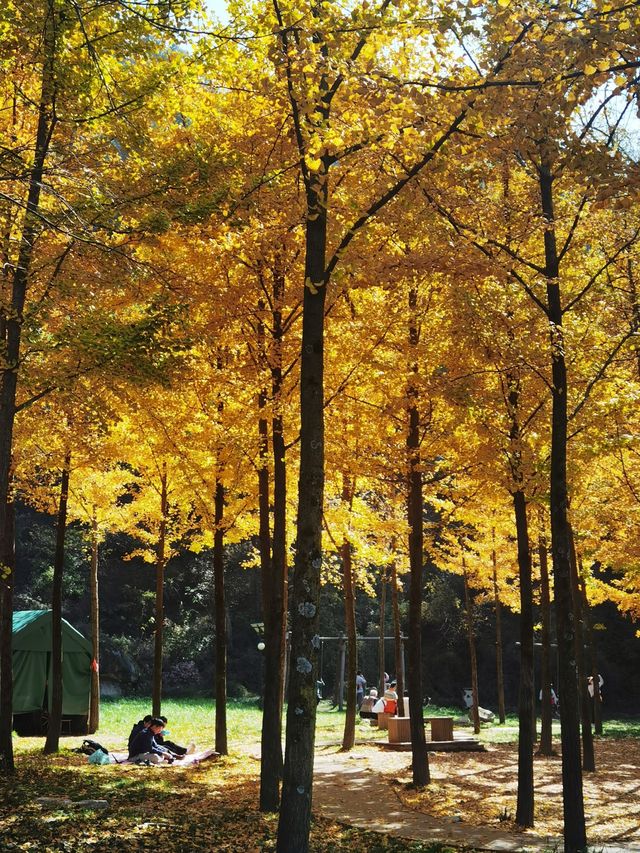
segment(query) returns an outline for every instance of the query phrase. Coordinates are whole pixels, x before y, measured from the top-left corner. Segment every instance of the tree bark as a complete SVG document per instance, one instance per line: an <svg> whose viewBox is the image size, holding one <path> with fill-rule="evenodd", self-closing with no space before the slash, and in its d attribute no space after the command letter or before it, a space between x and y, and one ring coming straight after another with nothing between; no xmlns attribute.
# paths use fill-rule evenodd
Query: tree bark
<svg viewBox="0 0 640 853"><path fill-rule="evenodd" d="M71 455L67 450L64 459L61 481L57 526L52 591L52 618L51 622L52 634L50 680L48 687L49 691L49 714L47 732L43 753L50 754L58 752L61 731L63 695L62 660L62 585L64 570L65 542Z"/></svg>
<svg viewBox="0 0 640 853"><path fill-rule="evenodd" d="M405 687L404 682L401 629L398 596L398 587L397 568L395 560L391 564L391 584L394 639L394 660L397 684L398 704L398 716L405 716L404 697L404 693ZM395 541L391 546L395 549Z"/></svg>
<svg viewBox="0 0 640 853"><path fill-rule="evenodd" d="M98 524L96 514L96 510L94 506L92 519L91 540L90 591L90 613L91 623L92 657L90 696L90 704L87 730L89 734L93 734L99 730L100 700L100 686L99 665L100 653L99 649L100 629L98 572L99 559Z"/></svg>
<svg viewBox="0 0 640 853"><path fill-rule="evenodd" d="M12 743L13 718L12 713L12 631L13 609L13 585L14 547L15 536L14 532L15 508L13 500L8 497L3 509L4 513L3 527L0 536L4 531L3 558L0 567L0 633L1 643L0 666L0 776L12 775L15 771Z"/></svg>
<svg viewBox="0 0 640 853"><path fill-rule="evenodd" d="M160 717L161 711L163 649L164 605L164 578L166 562L166 545L168 510L167 477L166 462L162 465L161 484L161 511L160 524L156 554L156 583L155 608L154 659L152 694L152 713L154 717Z"/></svg>
<svg viewBox="0 0 640 853"><path fill-rule="evenodd" d="M532 583L532 566L522 459L522 436L519 413L520 399L520 375L515 368L506 373L506 401L510 421L509 434L509 463L511 471L511 491L516 529L520 601L520 673L518 706L519 714L518 783L516 821L520 826L534 826L534 814L533 742L536 734L534 688L533 590Z"/></svg>
<svg viewBox="0 0 640 853"><path fill-rule="evenodd" d="M263 384L258 395L259 418L258 423L259 447L258 490L259 524L259 547L261 572L262 606L265 648L263 660L261 689L262 711L260 784L259 809L269 813L277 810L279 803L279 786L282 769L282 759L278 685L273 678L273 661L277 654L273 647L273 617L274 585L270 520L269 445L269 433L266 409L268 396L267 388ZM264 373L268 368L268 360L265 347L265 329L263 316L266 306L264 300L260 300L258 306L259 313L258 330L259 365Z"/></svg>
<svg viewBox="0 0 640 853"><path fill-rule="evenodd" d="M520 588L520 651L521 657L519 695L518 788L517 798L516 821L520 826L534 826L534 785L533 762L533 743L535 732L534 694L533 675L534 670L532 566L528 530L526 500L523 490L512 492L517 533Z"/></svg>
<svg viewBox="0 0 640 853"><path fill-rule="evenodd" d="M595 735L603 735L602 710L602 706L600 686L600 676L598 662L597 648L590 611L590 607L587 594L586 585L582 564L582 559L578 555L578 563L580 584L583 606L584 620L587 633L590 663L590 670L593 681L594 690L594 694L592 702Z"/></svg>
<svg viewBox="0 0 640 853"><path fill-rule="evenodd" d="M558 256L555 231L553 200L553 175L544 155L539 170L542 214L545 222L544 239L545 269L552 369L552 422L550 496L552 552L554 575L554 588L559 666L559 680L562 750L563 806L565 853L577 853L584 850L587 844L584 810L580 745L578 689L575 656L575 638L572 609L570 550L568 523L567 458L567 396L568 388L563 330Z"/></svg>
<svg viewBox="0 0 640 853"><path fill-rule="evenodd" d="M308 218L306 228L305 280L303 303L300 391L300 458L296 546L291 611L291 658L282 798L277 841L277 853L307 853L311 815L316 709L316 687L320 641L318 635L318 608L322 559L322 524L324 489L324 308L326 296L325 269L327 230L327 178L324 164L320 172L308 177L306 184Z"/></svg>
<svg viewBox="0 0 640 853"><path fill-rule="evenodd" d="M479 696L476 646L475 641L473 623L473 601L469 587L466 569L464 569L464 557L463 560L463 575L465 600L467 636L469 651L472 691L472 715L475 735L480 733Z"/></svg>
<svg viewBox="0 0 640 853"><path fill-rule="evenodd" d="M2 347L5 365L0 374L0 640L0 773L14 773L12 734L12 624L15 559L14 540L14 508L11 490L12 447L24 305L38 227L38 212L45 164L55 124L55 92L56 14L54 0L47 0L43 30L42 82L39 100L34 159L29 175L25 217L21 234L17 260L13 268L11 303L10 309L2 317Z"/></svg>
<svg viewBox="0 0 640 853"><path fill-rule="evenodd" d="M228 754L227 735L227 672L227 643L224 568L224 530L223 525L225 501L224 487L218 476L216 482L214 500L215 523L213 560L214 574L214 601L216 632L215 653L216 666L215 683L215 750L222 755Z"/></svg>
<svg viewBox="0 0 640 853"><path fill-rule="evenodd" d="M551 645L550 641L551 619L550 593L546 539L545 532L545 514L541 507L539 513L539 529L538 548L541 583L541 642L542 646L541 653L541 733L538 754L546 756L550 756L554 754L552 743L552 715L551 692L552 684L550 658Z"/></svg>
<svg viewBox="0 0 640 853"><path fill-rule="evenodd" d="M342 751L347 751L353 748L355 741L355 726L357 709L356 703L357 643L356 635L355 604L352 559L352 547L346 536L340 550L343 572L343 582L346 638L347 642L347 702L342 747ZM350 507L353 499L353 484L347 475L343 475L342 502Z"/></svg>
<svg viewBox="0 0 640 853"><path fill-rule="evenodd" d="M385 622L386 600L386 568L384 565L381 569L380 587L379 616L378 649L378 658L379 696L382 697L386 688L385 679L386 670L385 651Z"/></svg>
<svg viewBox="0 0 640 853"><path fill-rule="evenodd" d="M582 601L579 586L577 559L574 536L572 528L569 524L571 574L573 611L575 630L575 651L579 690L582 738L582 767L584 771L591 772L596 771L593 740L590 698L588 691L587 672L585 664Z"/></svg>
<svg viewBox="0 0 640 853"><path fill-rule="evenodd" d="M268 603L270 616L265 619L265 639L266 647L264 705L263 718L260 807L262 811L277 811L280 799L279 783L283 773L282 736L282 716L285 681L287 586L286 491L286 452L282 408L282 347L284 332L282 318L282 306L285 288L285 278L276 263L273 273L273 297L272 320L273 348L270 361L272 410L273 504L273 532Z"/></svg>
<svg viewBox="0 0 640 853"><path fill-rule="evenodd" d="M417 289L412 286L409 292L409 346L413 356L409 369L409 378L407 390L407 437L406 441L408 465L407 518L409 529L409 553L410 575L408 650L408 681L412 751L412 769L413 783L417 788L429 784L430 778L423 713L422 668L422 600L423 578L423 498L420 441L420 421L417 383L418 361L415 354L419 339L417 316Z"/></svg>
<svg viewBox="0 0 640 853"><path fill-rule="evenodd" d="M497 575L497 557L495 547L492 552L494 603L496 626L496 673L498 700L498 711L500 724L504 724L506 719L504 685L503 650L501 615L501 603L498 590Z"/></svg>

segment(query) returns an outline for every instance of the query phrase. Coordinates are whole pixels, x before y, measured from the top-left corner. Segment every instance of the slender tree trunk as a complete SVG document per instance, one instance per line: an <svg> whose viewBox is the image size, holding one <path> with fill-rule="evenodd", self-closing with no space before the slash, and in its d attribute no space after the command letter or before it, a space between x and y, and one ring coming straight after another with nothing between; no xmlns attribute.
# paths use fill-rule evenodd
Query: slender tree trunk
<svg viewBox="0 0 640 853"><path fill-rule="evenodd" d="M553 202L553 175L547 163L543 161L539 169L542 211L544 219L545 276L547 283L547 307L550 326L550 341L552 365L552 431L550 493L552 548L559 669L560 712L561 716L563 800L565 853L577 853L584 850L587 844L584 810L580 745L578 683L575 662L575 638L572 608L570 553L568 522L567 463L567 394L568 390L565 346L563 333L558 254L556 241Z"/></svg>
<svg viewBox="0 0 640 853"><path fill-rule="evenodd" d="M47 0L43 25L43 54L34 161L30 171L25 215L16 263L13 267L11 302L9 310L1 317L3 336L0 342L4 365L0 376L0 620L0 773L14 773L12 734L12 624L15 559L14 542L14 507L11 492L11 477L13 432L16 409L16 396L24 305L38 227L38 214L45 162L47 157L55 124L54 102L55 98L56 13L54 0Z"/></svg>
<svg viewBox="0 0 640 853"><path fill-rule="evenodd" d="M215 688L215 750L223 755L228 754L227 737L227 641L224 569L224 530L223 525L225 501L224 486L217 476L214 496L215 522L213 564L214 568L214 600L216 631L215 653L216 665Z"/></svg>
<svg viewBox="0 0 640 853"><path fill-rule="evenodd" d="M473 623L473 601L469 586L467 573L464 567L464 557L463 560L463 572L466 616L467 640L468 640L470 663L472 690L472 715L475 735L480 733L479 698L476 646L475 641Z"/></svg>
<svg viewBox="0 0 640 853"><path fill-rule="evenodd" d="M498 711L500 724L504 724L506 719L504 685L503 652L501 615L501 603L499 595L497 577L497 555L494 547L492 551L493 580L494 596L494 605L496 625L496 669L498 701Z"/></svg>
<svg viewBox="0 0 640 853"><path fill-rule="evenodd" d="M583 611L587 633L591 675L593 680L594 694L592 702L593 704L593 717L595 734L599 735L603 735L602 712L602 706L600 686L600 676L598 663L597 648L590 611L590 607L588 599L585 578L582 563L582 558L578 555L578 561L580 584L583 606Z"/></svg>
<svg viewBox="0 0 640 853"><path fill-rule="evenodd" d="M520 598L520 649L519 716L518 781L516 821L520 826L534 826L534 815L533 744L536 734L534 688L533 590L531 553L528 526L526 497L523 486L524 482L522 459L522 436L519 417L520 395L520 375L515 369L507 372L507 407L510 420L509 439L509 460L512 484L511 490L516 528Z"/></svg>
<svg viewBox="0 0 640 853"><path fill-rule="evenodd" d="M283 409L283 349L284 329L282 318L282 308L285 290L285 276L277 267L273 277L273 337L274 341L272 365L272 396L273 406L272 429L272 445L274 476L274 505L273 550L272 556L275 588L274 611L277 615L278 621L275 629L279 632L280 641L278 658L279 662L277 674L280 694L279 717L278 727L282 730L282 708L286 682L288 585L286 451ZM283 762L281 758L280 765L281 774Z"/></svg>
<svg viewBox="0 0 640 853"><path fill-rule="evenodd" d="M51 680L49 684L49 695L50 709L46 740L43 750L44 755L58 752L61 731L63 695L62 658L62 585L64 570L65 542L71 456L67 450L65 455L62 473L57 526L52 592L52 613Z"/></svg>
<svg viewBox="0 0 640 853"><path fill-rule="evenodd" d="M14 555L13 550L15 538L14 532L15 508L13 500L7 497L6 503L0 508L0 512L4 512L3 527L0 531L6 534L3 545L3 558L0 567L0 640L1 644L0 665L0 714L0 775L5 776L15 772L12 742L13 718L12 713L12 645L13 597L13 577Z"/></svg>
<svg viewBox="0 0 640 853"><path fill-rule="evenodd" d="M417 383L418 365L417 356L415 355L410 365L407 392L407 407L408 426L406 443L407 449L408 467L407 517L409 528L409 553L410 575L408 650L408 681L412 751L412 767L413 783L417 788L430 783L430 776L423 715L422 666L422 600L423 578L423 496L420 446L420 421ZM409 343L411 352L415 354L419 339L417 316L417 289L412 286L409 292Z"/></svg>
<svg viewBox="0 0 640 853"><path fill-rule="evenodd" d="M517 533L521 615L520 613L520 650L521 656L519 698L518 792L517 799L516 822L522 826L534 826L533 737L535 733L535 726L533 672L533 602L531 557L528 530L526 499L523 491L518 490L512 493Z"/></svg>
<svg viewBox="0 0 640 853"><path fill-rule="evenodd" d="M277 853L307 853L311 815L316 712L316 683L318 676L318 655L320 647L318 609L322 560L322 524L324 489L324 404L323 381L324 353L324 308L326 296L325 269L327 230L327 177L323 165L320 172L308 177L306 187L308 216L306 230L305 282L303 304L300 392L300 459L296 547L291 608L291 656L282 801L278 828Z"/></svg>
<svg viewBox="0 0 640 853"><path fill-rule="evenodd" d="M550 592L545 525L546 521L544 511L540 507L539 514L539 532L538 545L541 585L541 642L542 646L541 655L541 733L538 754L546 756L554 755L552 744L552 714L551 691L552 686L550 653L551 647L550 639L551 619Z"/></svg>
<svg viewBox="0 0 640 853"><path fill-rule="evenodd" d="M161 513L159 533L156 554L156 584L155 609L154 660L152 695L152 715L157 718L161 713L162 673L163 657L164 595L164 578L166 563L166 545L168 510L167 479L166 463L163 463L161 478Z"/></svg>
<svg viewBox="0 0 640 853"><path fill-rule="evenodd" d="M584 771L592 772L596 770L593 740L590 697L588 691L587 672L585 664L582 601L579 586L577 559L574 536L572 528L569 524L571 551L571 571L573 610L575 630L575 650L580 702L582 739L582 767Z"/></svg>
<svg viewBox="0 0 640 853"><path fill-rule="evenodd" d="M398 716L405 716L404 695L404 680L402 650L402 643L400 619L398 596L398 587L397 568L395 560L391 564L391 585L394 640L394 662L396 675L398 699ZM391 546L395 550L395 541Z"/></svg>
<svg viewBox="0 0 640 853"><path fill-rule="evenodd" d="M100 683L99 668L100 652L99 647L100 629L98 571L99 557L98 524L95 505L92 518L91 541L90 588L90 606L92 653L90 697L90 704L88 722L88 733L93 734L99 730L100 700Z"/></svg>
<svg viewBox="0 0 640 853"><path fill-rule="evenodd" d="M269 602L270 617L264 621L268 627L266 634L265 685L263 718L260 809L264 811L277 811L280 798L279 783L283 773L282 736L282 714L285 683L287 584L286 499L286 453L282 409L282 346L284 333L282 319L282 303L284 298L285 278L276 265L273 276L273 300L272 321L273 349L270 361L272 408L273 502L273 529Z"/></svg>
<svg viewBox="0 0 640 853"><path fill-rule="evenodd" d="M273 647L273 620L274 582L271 550L269 460L269 434L266 410L268 395L267 388L263 386L258 395L259 418L258 423L259 450L258 485L259 530L258 536L262 585L262 607L265 648L263 659L261 691L262 705L261 758L260 777L260 811L276 812L279 804L279 786L282 768L282 760L278 682L273 680L273 661L277 659L277 653ZM265 346L265 330L263 316L266 306L264 300L259 300L258 346L260 355L260 366L266 373L268 362Z"/></svg>
<svg viewBox="0 0 640 853"><path fill-rule="evenodd" d="M381 570L380 589L379 614L378 648L379 688L379 696L382 697L386 688L385 679L386 670L385 649L385 623L386 601L386 567L382 566Z"/></svg>
<svg viewBox="0 0 640 853"><path fill-rule="evenodd" d="M352 749L355 743L356 696L357 649L355 610L355 602L352 561L352 547L346 536L340 549L342 563L345 619L345 627L347 642L347 703L342 748L342 752ZM342 502L351 508L353 497L353 484L347 475L343 475Z"/></svg>

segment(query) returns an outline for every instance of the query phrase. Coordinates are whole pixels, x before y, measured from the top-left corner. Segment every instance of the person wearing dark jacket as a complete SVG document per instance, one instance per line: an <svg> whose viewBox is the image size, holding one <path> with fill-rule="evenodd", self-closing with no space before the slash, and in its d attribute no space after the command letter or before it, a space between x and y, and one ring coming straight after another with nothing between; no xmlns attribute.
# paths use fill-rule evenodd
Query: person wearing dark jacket
<svg viewBox="0 0 640 853"><path fill-rule="evenodd" d="M136 762L142 762L147 761L154 764L158 764L165 760L170 763L174 761L174 757L167 749L156 742L156 737L162 730L164 725L162 720L158 718L153 718L147 727L143 727L134 737L129 747L129 760Z"/></svg>
<svg viewBox="0 0 640 853"><path fill-rule="evenodd" d="M153 715L146 715L143 719L139 721L133 726L128 739L128 746L129 750L134 739L137 734L144 729L148 727L153 719Z"/></svg>

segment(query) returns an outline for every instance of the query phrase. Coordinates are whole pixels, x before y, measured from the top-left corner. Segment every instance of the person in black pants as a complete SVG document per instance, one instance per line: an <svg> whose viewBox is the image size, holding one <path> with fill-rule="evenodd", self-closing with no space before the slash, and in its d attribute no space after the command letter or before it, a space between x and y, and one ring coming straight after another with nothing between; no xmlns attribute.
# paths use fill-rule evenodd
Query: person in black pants
<svg viewBox="0 0 640 853"><path fill-rule="evenodd" d="M187 748L165 739L164 735L169 733L165 728L167 724L168 720L165 716L161 716L159 719L164 723L163 732L156 736L156 742L161 746L163 746L176 756L181 757L194 751L193 745Z"/></svg>

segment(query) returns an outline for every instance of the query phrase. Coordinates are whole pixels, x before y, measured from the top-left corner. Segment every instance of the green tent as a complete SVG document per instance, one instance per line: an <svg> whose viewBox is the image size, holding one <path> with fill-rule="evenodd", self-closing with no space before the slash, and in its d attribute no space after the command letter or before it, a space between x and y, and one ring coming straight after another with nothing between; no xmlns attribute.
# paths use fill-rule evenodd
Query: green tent
<svg viewBox="0 0 640 853"><path fill-rule="evenodd" d="M46 688L51 679L52 614L50 610L18 611L13 614L12 651L13 675L13 702L14 724L16 715L40 715L43 709L50 710L51 694ZM63 716L70 717L88 715L91 675L92 645L63 618L62 623L62 642ZM46 700L49 708L45 709Z"/></svg>

